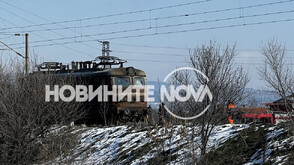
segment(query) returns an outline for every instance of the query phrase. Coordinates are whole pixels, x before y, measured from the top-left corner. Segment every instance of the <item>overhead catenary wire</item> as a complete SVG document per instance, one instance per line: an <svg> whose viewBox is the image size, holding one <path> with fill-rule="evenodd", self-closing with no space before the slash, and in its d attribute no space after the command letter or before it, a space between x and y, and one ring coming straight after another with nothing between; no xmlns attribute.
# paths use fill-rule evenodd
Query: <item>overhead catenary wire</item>
<svg viewBox="0 0 294 165"><path fill-rule="evenodd" d="M11 4L7 2L3 2L4 1L0 0L0 2L2 2L6 4L13 7L25 12L30 14L34 16L39 18L48 22L53 22L45 18L31 12L23 9L17 6ZM50 30L48 31L54 31L48 28L43 28L43 26L38 26L40 27L44 30L46 31ZM87 44L83 43L84 45L92 48L96 50L97 48ZM67 29L75 33L76 33L76 31L71 29L66 28ZM59 33L53 32L54 33L58 35L65 36ZM63 25L56 24L59 26L63 28L65 28ZM31 32L33 31L27 30L26 29L26 33Z"/></svg>
<svg viewBox="0 0 294 165"><path fill-rule="evenodd" d="M5 38L1 38L0 40L9 40L13 43L16 43L15 36L14 38L15 34L12 35L9 31L10 31L9 29L8 32L4 32L7 33L6 37ZM5 20L1 18L0 19L2 21L2 25L6 27L6 26ZM22 54L26 54L25 53L23 49L19 51L23 52L22 53ZM6 21L7 22L13 25L14 25L12 22L8 21ZM23 44L25 44L24 41ZM9 48L8 50L10 50ZM11 34L8 34L9 33Z"/></svg>
<svg viewBox="0 0 294 165"><path fill-rule="evenodd" d="M19 18L27 22L34 24L33 22L27 19L12 12L0 6L0 8L8 13L12 14L10 15L14 15L14 16ZM45 30L49 31L55 34L60 36L65 37L65 35L59 33L51 30L42 26L39 26L39 27L44 29ZM92 48L97 49L97 48L90 45L88 45L84 43L83 44L85 45ZM75 49L69 48L73 50ZM39 37L41 36L39 35L38 35ZM51 42L53 41L51 40L50 40ZM43 38L45 37L40 37ZM0 1L1 3L1 0Z"/></svg>
<svg viewBox="0 0 294 165"><path fill-rule="evenodd" d="M148 10L159 10L167 8L177 7L182 6L194 4L210 1L212 0L203 0L201 1L192 2L190 3L180 4L169 6L162 7L150 9ZM50 21L46 19L35 14L20 8L16 6L9 3L5 2L1 0L0 1L1 2L2 2L8 5L16 8L33 15L38 17L49 22L50 22ZM5 9L3 9L7 12L15 16L18 16L17 15L13 13ZM73 49L74 48L70 48L63 45L63 46L72 50L75 50L77 52L81 52L81 51ZM18 17L28 22L33 23L28 20L22 17ZM43 26L37 25L43 28L43 29L47 31L49 30L50 32L50 29L42 27ZM84 45L89 46L95 49L97 48L95 47L93 47L84 43L83 43ZM48 41L53 42L51 43L56 44L52 41L54 40L49 39ZM60 27L65 28L64 26L60 25L58 26L62 26ZM56 34L61 35L61 34L54 32ZM134 12L130 12L128 13L132 13ZM43 37L39 36L42 38L45 38ZM90 37L92 36L88 36L86 37ZM68 29L71 30L72 32L72 29ZM55 24L54 22L53 24ZM83 54L85 54L84 52Z"/></svg>
<svg viewBox="0 0 294 165"><path fill-rule="evenodd" d="M222 12L227 11L236 10L240 10L241 8L242 7L238 7L236 8L232 8L217 10L204 12L200 12L187 14L176 15L172 16L160 17L153 18L132 20L126 21L122 21L107 23L94 24L90 25L79 26L79 28L98 27L108 25L113 25L122 24L140 22L149 21L153 20L152 21L156 20L157 21L163 19L168 19L172 18L185 17L194 15L198 15L205 14ZM51 28L43 29L27 30L27 32L36 32L50 30L61 30L66 29L70 30L74 28L77 28L77 26L66 27L59 25L62 28ZM263 16L267 15L276 14L288 13L293 12L292 9L291 11L287 11L268 13L258 15L246 16L243 15L242 18L250 17ZM275 3L268 3L264 4L254 5L243 7L242 8L242 9L247 8L259 7L264 6L278 4L282 2L277 2ZM213 20L203 21L195 22L193 22L190 24L203 23L218 21L222 21L222 19L217 19ZM241 17L239 16L236 17L226 18L223 20L238 19ZM155 28L161 28L166 27L164 26L158 26ZM153 27L148 27L150 28L142 28L142 30L144 30L152 28ZM294 0L290 0L286 1L281 1L284 2L289 2L294 1ZM10 28L3 28L3 30L8 29ZM168 25L166 26L171 27L172 26ZM175 27L177 25L176 23Z"/></svg>
<svg viewBox="0 0 294 165"><path fill-rule="evenodd" d="M285 3L292 2L294 1L294 0L283 0L285 1L272 2L246 6L242 7L229 8L217 10L205 11L203 12L189 13L178 15L162 17L152 18L140 19L134 20L122 21L106 23L102 23L94 25L92 25L78 26L81 28L110 25L121 24L139 22L154 20L167 19L180 17L184 17L196 15L210 14L213 13L225 12L229 11L238 10L242 9L242 10L251 8L267 6ZM102 16L93 17L77 19L73 20L69 20L57 22L53 22L47 23L30 25L26 26L18 26L12 27L2 28L2 30L20 28L24 28L40 26L48 25L55 24L53 25L59 24L73 22L88 20L93 19L97 19L122 15L126 15L124 14L119 13L117 14L113 14ZM71 29L76 28L76 26L73 26L69 27L53 28L49 28L47 29L52 30ZM17 8L23 10L23 9L9 3L5 2L1 0L0 1L9 5ZM151 9L141 10L142 12L146 12L155 10L159 10L156 8ZM46 29L41 29L43 30L31 30L26 32L43 31ZM45 19L37 15L27 11L25 11L42 19ZM131 11L130 12L126 12L124 13L129 13L133 14L138 12L134 11ZM195 3L186 3L188 4L183 4L186 5L190 5ZM165 9L170 7L163 7L159 9ZM174 7L184 6L182 5L176 5ZM198 1L201 2L207 2L205 1Z"/></svg>
<svg viewBox="0 0 294 165"><path fill-rule="evenodd" d="M163 35L178 33L194 32L199 31L209 30L222 29L238 27L252 26L255 25L270 24L277 23L294 21L294 18L289 18L291 19L274 20L268 21L263 21L247 23L243 24L245 23L234 24L221 26L216 26L200 28L187 29L183 30L179 30L162 32L155 32L143 34L133 35L122 36L116 37L112 37L100 39L101 40L114 40L123 39L134 38L150 36ZM75 43L89 42L98 41L96 40L91 39L89 40L77 40L74 42L71 41L63 42L58 43L58 45L70 44ZM35 45L31 45L31 47L41 47L57 45L54 43L51 44L45 44ZM50 39L49 41L54 41L54 39ZM16 45L20 45L18 44L13 44ZM20 48L24 48L22 47L17 47Z"/></svg>
<svg viewBox="0 0 294 165"><path fill-rule="evenodd" d="M251 7L258 6L271 5L281 3L290 2L294 0L286 0L288 1L283 1L267 3L268 4L262 4L247 6L249 8ZM113 32L101 33L96 35L98 35L113 34L126 32L131 31L138 31L141 29L133 29L129 30L127 30L121 31ZM175 26L179 26L186 25L184 24L177 24L173 25L166 25L156 28L162 28ZM72 42L65 42L61 44L76 43L83 43L88 41L78 41L76 40ZM71 39L75 39L78 37L76 36L72 37L66 37L60 38L57 40ZM36 41L32 41L32 43L42 42L46 42L50 41L51 42L55 39L48 39L50 40ZM229 9L222 9L224 10L219 10L203 12L202 13L216 12L220 11L231 10ZM91 35L83 35L86 37L91 37L96 34L89 34ZM192 24L201 23L199 22L192 22L188 23L185 23L188 24ZM275 14L273 13L264 13L266 14L261 14L264 15ZM96 39L95 39L91 40L90 40L87 42L96 41ZM128 38L131 36L123 36L123 38ZM282 13L286 13L284 12L277 12L277 14ZM211 21L221 21L219 20L210 20ZM141 30L148 30L145 28ZM239 9L240 7L238 8L232 8L235 9ZM51 45L55 45L54 42L53 44L49 44ZM209 20L208 21L202 21L205 22L209 22ZM231 18L225 18L228 19L233 19ZM241 8L246 8L246 6L244 7ZM251 15L254 16L258 16L256 15ZM144 33L143 36L145 36ZM285 11L288 12L290 11ZM149 35L148 33L147 36ZM141 36L143 35L138 35ZM23 43L18 43L21 44ZM18 44L13 44L16 45ZM198 14L200 14L199 12ZM152 33L151 35L153 35ZM135 35L134 37L136 37Z"/></svg>
<svg viewBox="0 0 294 165"><path fill-rule="evenodd" d="M161 63L173 63L188 64L188 62L182 61L177 61L161 60L150 60L134 59L127 59L128 61L132 61L137 62L135 61L142 62L146 62ZM232 64L239 65L266 65L263 63L256 63L258 62L250 63L249 62L239 63L236 62ZM287 65L294 65L294 63L287 63Z"/></svg>
<svg viewBox="0 0 294 165"><path fill-rule="evenodd" d="M269 22L268 20L266 23L274 23L281 22L285 21L285 22L289 21L293 21L291 19L288 19L284 20L274 20ZM254 22L257 24L263 24L266 22L259 22L261 23ZM81 42L80 41L76 41L74 42L79 43ZM249 24L245 24L242 26L246 26ZM54 43L50 44L53 45L57 45ZM96 39L95 39L91 41L96 41ZM140 53L145 53L143 52L142 52ZM82 42L83 42L85 41L81 41ZM277 13L279 13L278 11ZM172 34L171 32L170 34ZM157 33L156 35L158 35ZM73 43L72 41L71 43ZM41 47L40 45L39 47ZM185 49L184 47L183 49ZM255 49L254 51L256 51ZM149 52L148 54L150 54Z"/></svg>
<svg viewBox="0 0 294 165"><path fill-rule="evenodd" d="M192 49L194 48L184 47L186 48L182 47L166 46L162 46L146 45L133 44L117 43L115 42L114 44L113 42L110 44L115 45L117 45L131 47L139 47L152 48L167 49L171 49L186 50ZM236 49L237 52L260 52L260 50L258 49ZM294 49L287 49L287 51L294 51Z"/></svg>
<svg viewBox="0 0 294 165"><path fill-rule="evenodd" d="M27 58L21 54L20 53L16 51L8 45L1 41L0 42L0 43L7 47L8 49L14 52L18 55L22 57L23 58Z"/></svg>
<svg viewBox="0 0 294 165"><path fill-rule="evenodd" d="M174 61L160 60L145 60L131 59L127 58L126 60L130 61L134 61L149 62L164 63L187 63L185 62L178 61Z"/></svg>
<svg viewBox="0 0 294 165"><path fill-rule="evenodd" d="M117 50L112 50L112 52L124 53L129 54L139 54L148 55L163 56L174 56L183 57L187 57L187 55L179 54L173 54L161 53L157 53L143 52L139 52L125 51L118 50L116 51Z"/></svg>
<svg viewBox="0 0 294 165"><path fill-rule="evenodd" d="M107 32L95 34L91 34L80 36L66 37L49 39L49 41L58 41L70 39L84 38L87 37L99 36L111 34L117 34L129 32L135 32L139 31L148 30L152 29L152 27L148 27L146 28L140 28L125 30L115 31L111 32ZM235 17L230 17L217 19L200 21L186 23L174 24L165 25L156 27L157 29L164 28L175 27L189 25L204 23L214 22L227 21L235 19L240 19L239 15ZM273 12L258 14L248 15L244 16L244 18L248 18L264 16L276 15L288 13L294 13L294 10L290 10L286 11ZM37 43L48 42L48 40L40 40L36 41L32 41L31 44ZM157 32L150 34L146 34L146 36L150 35L165 34L164 32ZM238 25L238 26L247 25L253 25L253 23L245 23ZM92 40L88 40L88 42L94 41L98 41L95 39L90 39ZM80 41L75 40L71 43L80 43L78 42ZM271 22L265 21L263 22L265 23L269 23ZM111 39L118 39L114 37L115 38L108 38ZM237 25L231 25L233 26L237 26ZM194 31L192 30L187 30L190 31ZM12 44L15 45L19 45L17 44ZM205 28L202 28L203 29L205 30ZM82 42L84 41L80 42L81 43L84 43ZM200 28L199 28L200 31L201 28ZM199 31L198 30L194 30L197 31ZM142 34L143 36L145 35L143 34ZM140 34L139 38L141 36ZM105 40L107 39L102 39ZM70 43L72 42L67 42Z"/></svg>
<svg viewBox="0 0 294 165"><path fill-rule="evenodd" d="M142 55L146 55L150 56L148 55L157 56L167 56L184 57L188 57L191 55L189 54L181 54L165 53L161 53L145 52L128 51L120 50L112 50L113 53L118 53L129 54ZM264 57L248 56L242 56L244 57L237 55L233 58L249 59L254 58L252 59L257 59L257 58L261 59ZM238 51L253 51L250 49L246 50L235 50ZM253 50L256 51L260 52L262 50ZM294 57L285 57L288 58L294 58ZM294 50L286 50L289 51L294 51ZM8 49L2 49L5 50L10 50ZM186 50L188 50L187 48Z"/></svg>
<svg viewBox="0 0 294 165"><path fill-rule="evenodd" d="M237 24L233 24L225 26L218 26L198 28L178 30L172 31L165 31L148 34L137 34L133 35L117 36L106 38L100 40L108 40L112 38L115 39L121 39L141 37L148 36L153 36L167 34L182 33L192 31L213 30L215 29L239 27L246 26L266 24L272 23L289 22L294 20L294 18L281 18L283 19L275 20L264 21L250 22ZM46 46L63 45L74 43L80 43L96 41L98 40L94 38L87 40L79 40L63 42L58 43L53 41L55 39L47 39L43 37L44 42L51 42L51 44L31 45L34 48ZM164 54L148 52L138 52L118 50L114 50L114 52L130 54L146 55L163 56L176 56L180 57L182 56L186 57L188 55L174 54L170 54L166 53ZM162 46L142 45L134 44L136 45L121 43L111 43L123 46L134 46L150 48L178 49L187 49L189 48L184 48L169 46ZM161 60L153 60L143 59L139 59L127 59L127 60L136 62L136 61L156 63L180 63L180 64L184 63L188 63L183 61ZM256 17L256 15L264 16L268 15L289 13L293 13L294 10L289 10L287 11L281 11L268 13L249 15L242 15L242 17ZM202 21L177 24L157 26L158 29L166 27L172 27L183 26L183 24L195 24L203 22L204 23L208 21L212 21L214 20L206 20ZM240 63L234 63L240 65L265 65L262 63L258 63L257 61L252 63L248 62ZM224 19L231 20L236 19L240 19L240 17L229 17L227 18L221 18ZM234 58L252 58L254 59L261 58L263 57L240 57ZM116 31L111 34L120 34L125 33L121 31ZM235 50L238 51L259 51L261 50L256 50L250 49L252 50ZM85 35L85 37L94 37L94 35L90 34L89 35ZM290 2L294 1L294 0L290 0L286 1L279 1L282 2ZM105 32L104 34L98 33L100 35L106 35L105 33L111 33L109 32ZM60 26L60 28L68 29L69 28ZM217 22L216 20L221 21L225 20L215 19L214 21ZM22 44L24 43L18 43L12 45ZM151 29L148 26L147 30ZM294 65L290 62L289 65ZM9 32L5 34L10 35ZM289 51L294 51L294 50L286 50ZM289 58L294 58L294 57L286 57ZM277 1L272 3L278 3ZM40 41L35 43L41 43ZM23 48L22 46L17 48ZM139 30L134 29L138 32ZM76 35L74 38L77 39ZM83 54L85 53L79 52ZM211 11L206 11L209 12ZM49 29L51 28L46 28ZM133 29L128 29L131 30ZM95 56L90 56L93 57Z"/></svg>
<svg viewBox="0 0 294 165"><path fill-rule="evenodd" d="M174 54L170 53L172 54L166 53L159 53L143 52L135 52L125 51L121 51L117 50L119 51L113 50L115 51L111 51L115 53L118 52L116 53L131 54L142 55L146 55L150 56L148 55L159 56L169 56L184 57L188 57L191 55L189 54ZM253 59L257 59L255 58L261 59L265 57L259 56L260 57L254 56L239 56L237 55L233 58L238 58L245 59L243 58ZM285 57L288 58L294 58L294 57Z"/></svg>
<svg viewBox="0 0 294 165"><path fill-rule="evenodd" d="M62 44L61 45L58 43L53 41L53 40L48 39L48 41L52 42L54 45L60 45L62 47L64 47L73 51L86 55L91 57L95 57L95 56L88 54L79 50L77 50L73 48L66 46ZM31 23L34 23L29 20L20 16L16 15L15 13L11 12L10 11L5 9L1 7L0 8L9 13L24 20ZM41 38L46 39L46 38L38 34L33 34L39 36ZM13 49L17 49L19 48L15 48ZM14 44L9 44L12 45ZM23 48L22 46L21 48Z"/></svg>
<svg viewBox="0 0 294 165"><path fill-rule="evenodd" d="M179 30L163 32L155 32L147 34L133 35L118 37L113 37L102 39L105 40L113 40L122 39L133 38L149 36L162 35L167 34L182 33L196 31L211 30L220 29L229 28L245 26L259 25L263 24L278 23L283 22L287 22L294 21L294 17L292 20L292 18L290 19L275 20L269 21L263 21L257 22L236 24L220 26L207 27L203 28L188 29L184 30Z"/></svg>
<svg viewBox="0 0 294 165"><path fill-rule="evenodd" d="M160 46L146 45L131 44L119 43L113 43L113 42L110 44L123 46L138 47L152 48L156 48L169 49L181 49L179 50L188 49L186 48L177 47L169 46Z"/></svg>
<svg viewBox="0 0 294 165"><path fill-rule="evenodd" d="M133 14L147 12L152 11L161 10L165 9L178 7L191 5L203 3L212 1L214 0L201 0L192 2L185 3L172 5L159 7L148 9L133 11L131 11L119 13L105 15L93 17L83 18L70 20L55 22L39 24L36 24L18 27L10 27L13 28L25 28L37 26L49 25L56 24L66 23L73 22L78 22L82 20L84 21L87 20L97 19L109 17L119 16ZM0 2L8 4L11 6L12 6L12 4L6 2L2 0L0 0ZM18 7L14 5L13 5L14 7Z"/></svg>

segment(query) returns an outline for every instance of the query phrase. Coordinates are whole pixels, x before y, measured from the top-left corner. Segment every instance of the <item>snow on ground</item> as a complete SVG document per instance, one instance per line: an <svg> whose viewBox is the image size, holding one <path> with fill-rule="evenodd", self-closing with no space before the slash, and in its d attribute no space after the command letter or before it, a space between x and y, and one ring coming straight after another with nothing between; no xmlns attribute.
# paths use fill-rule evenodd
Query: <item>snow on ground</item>
<svg viewBox="0 0 294 165"><path fill-rule="evenodd" d="M273 126L269 128L267 128L268 133L266 134L267 140L266 150L265 154L264 154L262 149L255 149L257 150L255 154L251 156L250 161L244 165L249 165L262 164L264 158L268 161L270 160L274 162L273 164L277 164L282 165L288 159L288 155L286 154L278 156L271 155L274 151L277 153L282 153L282 151L289 150L293 150L294 144L294 136L292 136L285 138L278 138L287 131L282 128L278 128L277 126Z"/></svg>
<svg viewBox="0 0 294 165"><path fill-rule="evenodd" d="M148 162L155 158L160 154L167 153L173 157L171 160L171 164L183 163L191 159L191 149L194 145L196 155L200 153L200 151L197 146L200 141L200 137L196 135L198 128L194 126L194 137L192 134L192 127L185 127L180 125L176 125L169 129L161 127L157 128L143 128L139 129L133 127L123 126L104 128L90 128L80 135L79 141L70 158L66 159L73 159L76 163L91 164L139 164ZM248 125L243 124L227 124L218 126L213 130L208 142L208 150L219 147L227 140L237 135L238 132L248 127ZM193 144L192 142L192 138L193 136Z"/></svg>

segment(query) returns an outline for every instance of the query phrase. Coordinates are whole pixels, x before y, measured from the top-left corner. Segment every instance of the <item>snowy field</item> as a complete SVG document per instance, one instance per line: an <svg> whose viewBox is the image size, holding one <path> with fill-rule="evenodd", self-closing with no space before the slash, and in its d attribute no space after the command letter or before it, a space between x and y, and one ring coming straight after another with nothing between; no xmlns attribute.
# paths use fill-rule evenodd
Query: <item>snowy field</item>
<svg viewBox="0 0 294 165"><path fill-rule="evenodd" d="M82 132L79 137L77 146L73 150L69 157L56 159L55 162L65 162L69 160L75 164L152 164L156 163L158 161L158 157L163 156L165 161L161 164L190 164L192 161L192 155L199 155L200 151L199 147L200 141L200 136L196 133L199 132L198 127L194 127L194 135L192 134L193 130L192 127L185 127L180 125L176 125L168 129L161 127L156 128L150 127L146 128L137 128L129 126L122 126L103 128L88 127L84 128L79 128L74 131ZM263 159L269 160L275 164L283 164L288 158L288 154L279 154L279 152L289 149L293 151L294 147L294 136L285 136L286 132L284 129L277 126L272 126L265 129L267 142L265 153L263 153L263 148L256 148L255 152L245 164L247 165L262 164L264 160ZM215 128L212 132L207 145L207 151L214 150L222 146L228 139L236 137L236 139L239 132L249 127L251 125L245 124L226 124L215 127ZM254 128L257 130L265 127L262 125Z"/></svg>
<svg viewBox="0 0 294 165"><path fill-rule="evenodd" d="M87 130L81 134L78 144L74 150L73 153L69 159L74 159L74 162L86 164L137 164L148 163L158 156L159 153L167 153L171 157L169 161L173 164L179 164L186 163L191 161L192 148L194 145L194 151L196 155L201 151L197 147L200 142L199 136L194 136L192 141L192 127L185 127L178 125L172 128L166 129L167 128L147 129L138 129L133 127L123 126L104 128L92 128ZM217 126L212 133L208 143L208 150L211 148L217 148L221 145L228 139L236 136L238 132L248 127L248 125L240 125L235 124L233 125L227 124L225 125ZM194 132L198 131L196 126Z"/></svg>
<svg viewBox="0 0 294 165"><path fill-rule="evenodd" d="M244 165L249 165L262 164L265 157L265 161L272 161L274 165L283 165L286 160L288 159L288 155L287 154L283 154L283 152L288 153L284 151L292 152L294 152L294 136L290 136L290 137L285 136L284 138L280 138L282 134L287 134L286 130L283 129L276 126L272 126L272 127L265 129L269 132L266 134L267 142L266 148L264 154L262 148L258 149L255 150L257 150L255 154L251 156L250 161ZM277 154L281 156L275 156L272 154Z"/></svg>

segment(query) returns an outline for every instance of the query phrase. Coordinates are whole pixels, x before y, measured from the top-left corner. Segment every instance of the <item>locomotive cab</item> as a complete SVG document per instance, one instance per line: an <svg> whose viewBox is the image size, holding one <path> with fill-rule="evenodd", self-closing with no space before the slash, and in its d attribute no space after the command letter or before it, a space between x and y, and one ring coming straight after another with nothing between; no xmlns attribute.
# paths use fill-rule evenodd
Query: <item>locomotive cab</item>
<svg viewBox="0 0 294 165"><path fill-rule="evenodd" d="M139 92L140 93L136 93L136 89L131 89L131 99L129 99L125 96L122 100L119 101L114 103L116 108L118 120L121 122L132 121L138 121L143 120L144 116L145 118L147 114L147 102L145 101L146 93L146 76L145 72L141 71L142 70L134 69L133 67L130 67L126 68L120 68L124 70L122 72L126 71L126 75L122 76L123 75L117 75L112 77L112 84L115 85L121 85L123 89L124 90L125 90L132 85L139 87L140 87Z"/></svg>

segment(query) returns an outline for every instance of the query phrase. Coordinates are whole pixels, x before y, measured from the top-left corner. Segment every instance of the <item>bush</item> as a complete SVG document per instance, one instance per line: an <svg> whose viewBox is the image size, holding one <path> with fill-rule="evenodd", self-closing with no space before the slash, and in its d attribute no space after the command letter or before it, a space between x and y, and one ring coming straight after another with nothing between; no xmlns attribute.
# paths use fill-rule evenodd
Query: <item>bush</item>
<svg viewBox="0 0 294 165"><path fill-rule="evenodd" d="M256 151L257 148L263 148L266 144L266 133L264 129L265 128L260 128L257 130L252 126L240 132L237 137L230 139L221 147L215 150L210 152L205 156L204 161L205 164L215 165L220 164L233 164L231 165L243 164L247 162L250 158Z"/></svg>
<svg viewBox="0 0 294 165"><path fill-rule="evenodd" d="M5 68L0 65L0 94L1 92L0 102L0 162L10 164L24 164L33 163L38 160L39 149L46 138L46 135L51 127L55 125L63 125L73 121L80 117L80 103L50 102L45 102L45 84L52 85L53 83L60 84L68 83L68 80L61 80L48 75L25 75L21 69L22 68L20 64L12 63L11 68Z"/></svg>

